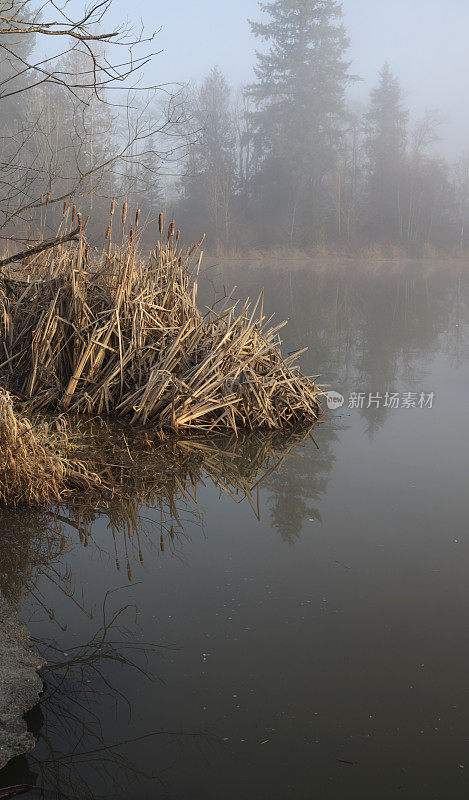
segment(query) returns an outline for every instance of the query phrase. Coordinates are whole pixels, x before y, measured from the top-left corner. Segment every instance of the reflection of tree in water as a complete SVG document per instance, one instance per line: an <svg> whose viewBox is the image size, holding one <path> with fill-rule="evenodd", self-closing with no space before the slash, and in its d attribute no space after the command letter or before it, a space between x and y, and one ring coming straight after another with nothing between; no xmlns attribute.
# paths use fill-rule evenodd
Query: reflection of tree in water
<svg viewBox="0 0 469 800"><path fill-rule="evenodd" d="M119 463L118 448L114 448L115 486L123 475L122 490L98 504L83 497L53 509L35 512L29 509L3 512L0 523L3 546L0 587L7 598L19 607L26 597L32 614L42 608L59 633L67 631L67 603L58 602L59 608L51 608L44 585L52 584L55 590L96 628L87 642L61 647L54 638L35 642L48 664L43 672L45 691L35 723L41 743L39 751L12 762L0 776L0 785L29 781L37 785L40 797L44 788L60 797L84 800L102 796L125 797L129 788L140 780L159 779L159 774L144 774L131 760L127 749L146 739L161 739L204 750L218 742L213 731L148 731L139 739L119 738L109 741L100 723L111 703L131 711L129 700L119 687L126 684L117 670L130 670L146 680L155 680L154 658L166 654L162 645L142 642L134 614L136 609L130 605L116 606L107 592L98 611L87 603L85 586L77 586L66 557L78 544L114 561L117 571L124 568L130 581L134 562L142 562L150 550L180 552L188 520L192 525L198 516L197 486L210 480L236 503L247 501L257 516L260 512L260 490L263 485L276 496L280 532L286 534L280 519L290 512L279 484L278 470L283 466L299 502L304 495L318 497L323 490L332 461L327 447L322 460L318 450L306 447L307 459L295 473L293 465L302 461L294 457L306 431L287 438L276 433L240 438L199 439L195 437L165 444L162 464L155 455L130 477L128 462ZM149 520L148 509L158 509L157 522ZM110 533L106 544L102 535L103 519ZM100 520L100 535L93 529L95 520Z"/></svg>
<svg viewBox="0 0 469 800"><path fill-rule="evenodd" d="M110 591L103 600L100 624L88 642L68 648L64 653L54 640L35 642L48 662L42 673L45 681L45 691L41 706L44 722L41 732L42 745L46 752L45 756L37 757L32 753L29 758L39 777L39 784L48 786L61 797L91 799L100 796L126 797L129 789L142 780L161 781L158 772L140 770L126 754L125 747L149 740L177 740L180 746L209 746L217 741L210 731L168 731L156 729L136 737L116 735L110 742L103 733L101 722L105 706L115 706L116 720L118 705L127 710L129 723L132 715L131 703L119 686L123 681L122 670L129 670L148 681L156 680L150 665L151 654L164 654L164 648L158 645L138 641L134 633L136 608L130 605L119 606L114 611L110 606ZM112 677L118 667L118 682ZM124 723L118 727L127 729Z"/></svg>
<svg viewBox="0 0 469 800"><path fill-rule="evenodd" d="M106 592L95 632L86 643L69 646L65 652L54 639L35 641L35 645L48 662L41 674L44 680L44 693L39 706L30 717L31 727L41 742L42 754L37 756L33 753L13 760L0 774L0 787L22 782L38 788L39 794L33 796L67 798L75 800L93 800L98 797L126 797L130 788L145 780L161 782L158 772L142 771L126 754L125 747L140 744L146 740L171 741L181 747L193 746L204 751L218 742L210 730L199 731L153 730L139 736L117 736L110 740L105 736L101 720L110 706L117 722L119 705L128 711L128 724L133 714L130 701L118 685L123 682L122 670L129 670L148 681L156 680L150 665L151 654L164 654L164 647L138 640L133 630L132 617L138 610L130 605L111 607L110 598L113 592ZM127 728L121 723L116 729ZM118 680L112 679L117 670Z"/></svg>
<svg viewBox="0 0 469 800"><path fill-rule="evenodd" d="M326 491L327 485L335 460L333 447L338 438L337 427L326 423L321 429L320 446L314 447L310 445L295 450L294 456L286 462L282 470L275 473L269 481L272 525L277 528L285 541L291 544L300 536L303 524L306 519L322 522L321 515L316 505Z"/></svg>
<svg viewBox="0 0 469 800"><path fill-rule="evenodd" d="M76 547L77 531L83 546L94 547L96 543L83 532L97 514L95 508L88 512L71 506L42 512L25 509L1 512L0 533L2 538L1 589L7 599L19 607L26 598L33 616L41 609L60 633L67 630L67 604L60 601L55 609L47 602L44 584L52 584L64 601L71 603L96 628L87 642L61 647L55 638L36 640L35 646L48 663L41 673L44 680L44 693L39 707L30 717L31 728L40 741L41 751L14 759L0 774L0 787L23 783L38 787L36 797L46 796L84 800L107 796L126 798L129 787L144 779L158 781L161 776L139 770L126 753L126 747L148 739L171 741L181 747L193 746L204 749L217 741L210 731L166 731L156 728L137 738L117 732L128 729L125 724L116 727L116 735L111 741L103 732L101 720L109 709L131 712L130 702L119 687L126 684L122 670L132 670L135 679L156 680L151 662L157 656L164 656L165 648L160 645L141 641L141 632L136 622L136 607L113 602L112 592L106 592L100 610L87 606L85 586L76 586L65 556ZM115 502L109 512L110 526L115 526L118 519L124 523L124 540L134 524L135 508L126 502L124 507Z"/></svg>
<svg viewBox="0 0 469 800"><path fill-rule="evenodd" d="M313 263L290 272L283 265L279 268L243 265L236 265L236 281L240 285L240 293L255 296L261 286L265 286L265 309L275 308L278 320L289 318L289 324L282 332L286 351L306 344L309 349L302 359L304 371L315 375L319 373L328 385L346 395L352 392L379 393L420 390L431 391L425 382L426 365L442 349L451 354L454 365L468 357L467 342L464 338L468 318L469 286L469 270L462 264L392 263L372 264L350 262L344 263ZM389 412L388 408L365 407L359 410L370 439L384 425ZM227 266L225 280L228 284L232 279Z"/></svg>
<svg viewBox="0 0 469 800"><path fill-rule="evenodd" d="M73 577L64 565L66 553L73 548L77 537L85 548L91 547L113 560L118 571L125 571L131 581L133 564L143 562L145 549L179 553L184 541L186 524L195 524L200 517L196 488L209 480L237 503L247 501L259 515L259 493L262 485L267 485L269 476L281 467L306 435L306 430L286 437L276 432L231 437L172 439L160 447L151 447L145 452L137 435L133 452L139 452L138 462L134 459L128 446L132 441L128 432L125 438L126 447L119 450L114 439L108 475L116 489L110 497L96 499L81 495L66 503L44 510L26 508L2 511L0 520L3 554L0 570L0 589L9 601L17 607L26 593L33 596L40 605L44 602L37 587L40 578L45 576L69 598L74 598ZM111 532L106 544L94 531L94 524L98 520ZM109 456L103 448L99 448L100 457ZM49 616L54 617L54 610L46 609Z"/></svg>
<svg viewBox="0 0 469 800"><path fill-rule="evenodd" d="M125 492L95 506L85 502L75 502L68 510L56 515L56 521L66 522L77 530L83 545L102 549L101 538L93 535L93 523L98 519L105 520L112 539L112 553L107 553L113 558L118 572L125 567L128 579L132 580L133 564L144 561L144 549L166 551L182 556L187 525L195 525L200 518L196 489L210 481L235 503L248 502L256 515L260 514L260 487L271 488L271 475L276 475L282 466L289 462L299 443L305 440L308 432L303 430L288 436L275 432L226 437L178 439L167 443L163 452L164 462L161 469L155 468L155 451L148 462L139 462L139 473L134 486L127 484ZM121 465L113 467L120 474Z"/></svg>
<svg viewBox="0 0 469 800"><path fill-rule="evenodd" d="M440 336L446 325L452 306L452 296L445 279L438 288L429 286L429 278L415 267L407 273L387 276L382 274L366 290L366 308L370 310L362 321L358 331L356 367L358 390L378 394L384 399L386 392L395 392L405 386L408 391L432 391L425 382L426 366L441 347ZM370 438L383 426L390 411L381 400L379 406L364 407L360 412L366 423L366 430Z"/></svg>
<svg viewBox="0 0 469 800"><path fill-rule="evenodd" d="M467 270L462 267L451 283L451 288L453 296L453 300L450 311L446 334L444 338L445 350L449 356L450 362L454 368L458 368L469 359L469 291L468 287L469 281L469 275Z"/></svg>

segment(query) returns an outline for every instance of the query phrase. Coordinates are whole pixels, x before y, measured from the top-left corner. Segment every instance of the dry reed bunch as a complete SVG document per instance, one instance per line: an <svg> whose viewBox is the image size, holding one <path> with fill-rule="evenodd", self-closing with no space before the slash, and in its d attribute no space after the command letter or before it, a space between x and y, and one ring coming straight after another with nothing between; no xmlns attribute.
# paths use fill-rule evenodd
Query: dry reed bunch
<svg viewBox="0 0 469 800"><path fill-rule="evenodd" d="M125 203L122 216L123 229L118 245L111 245L111 224L103 252L92 250L81 232L76 244L73 240L23 261L20 273L0 274L0 385L15 394L29 411L69 410L88 415L109 415L136 425L150 425L182 432L231 431L265 429L285 431L300 424L311 424L319 417L322 392L313 380L302 375L296 363L296 355L282 358L279 332L283 325L271 326L264 316L262 295L252 307L249 302L204 315L197 309L197 281L202 254L199 245L182 251L173 221L165 238L161 214L159 223L160 235L155 249L144 259L140 252L137 234L138 216L128 235L124 231L127 207ZM66 209L59 233L66 236L68 213Z"/></svg>
<svg viewBox="0 0 469 800"><path fill-rule="evenodd" d="M82 463L61 454L64 444L63 437L52 435L46 422L34 426L25 416L15 413L12 398L7 391L0 389L0 506L24 504L31 505L41 505L60 500L68 491L86 488L98 488L101 482L98 476L90 473Z"/></svg>

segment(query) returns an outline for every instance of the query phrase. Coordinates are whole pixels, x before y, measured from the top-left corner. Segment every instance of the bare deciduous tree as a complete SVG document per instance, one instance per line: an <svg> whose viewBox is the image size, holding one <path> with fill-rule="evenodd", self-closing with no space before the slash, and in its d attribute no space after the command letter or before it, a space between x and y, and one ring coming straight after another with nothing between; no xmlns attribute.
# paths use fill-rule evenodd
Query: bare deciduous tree
<svg viewBox="0 0 469 800"><path fill-rule="evenodd" d="M0 0L0 229L11 235L13 224L23 230L38 213L47 193L51 207L71 197L108 196L124 184L120 179L132 162L142 160L149 142L155 159L168 155L175 146L165 147L160 137L170 131L178 119L178 108L168 87L144 84L143 71L155 54L151 49L155 34L147 36L142 28L136 32L126 23L118 27L104 27L113 0L97 0L79 16L72 16L68 3L57 4L54 0L45 0L37 10L31 0ZM157 92L165 97L164 112L159 113L157 123L150 112Z"/></svg>

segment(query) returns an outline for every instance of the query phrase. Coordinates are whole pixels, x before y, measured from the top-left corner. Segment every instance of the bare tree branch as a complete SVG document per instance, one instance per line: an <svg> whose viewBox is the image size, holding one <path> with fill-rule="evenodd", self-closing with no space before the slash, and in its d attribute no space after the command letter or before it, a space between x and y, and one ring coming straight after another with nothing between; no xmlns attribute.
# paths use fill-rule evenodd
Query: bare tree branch
<svg viewBox="0 0 469 800"><path fill-rule="evenodd" d="M179 122L171 88L167 85L144 85L143 72L157 52L148 52L157 32L145 35L143 27L134 32L127 22L113 27L105 24L113 0L96 0L80 14L71 15L68 1L45 0L40 9L34 9L33 0L0 0L0 231L22 235L42 217L43 195L49 193L49 227L55 223L53 207L72 197L86 199L92 209L94 196L120 196L125 183L134 185L138 164L146 160L145 170L160 170L160 161L177 157L178 145L172 142L167 147L163 140ZM159 92L168 98L165 112L156 116L150 108ZM109 91L117 92L111 101Z"/></svg>
<svg viewBox="0 0 469 800"><path fill-rule="evenodd" d="M65 235L43 242L40 244L21 252L0 260L0 269L10 264L38 254L59 245L72 241L79 241L80 234L83 230L83 227L79 226Z"/></svg>

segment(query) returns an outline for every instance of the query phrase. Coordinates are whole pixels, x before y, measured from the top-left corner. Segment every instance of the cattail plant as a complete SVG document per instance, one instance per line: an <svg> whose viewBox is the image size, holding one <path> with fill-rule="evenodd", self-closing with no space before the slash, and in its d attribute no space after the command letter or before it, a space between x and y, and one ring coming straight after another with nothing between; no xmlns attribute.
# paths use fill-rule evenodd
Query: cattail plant
<svg viewBox="0 0 469 800"><path fill-rule="evenodd" d="M286 431L300 425L311 424L319 417L322 392L313 379L303 376L296 362L297 353L283 358L279 333L282 326L268 327L264 319L262 294L253 306L248 303L202 314L197 307L197 285L203 239L183 254L178 248L174 221L169 225L167 242L145 257L139 252L135 227L130 228L128 243L115 248L111 259L105 249L101 254L87 246L81 214L73 207L80 231L78 253L86 267L77 272L76 242L29 258L23 274L6 282L0 279L0 329L4 331L0 386L15 394L32 412L73 411L81 414L116 417L135 425L189 432L231 431L237 436L242 429ZM105 237L110 243L114 204ZM127 218L127 202L122 209L123 229ZM164 221L161 214L158 222L161 236Z"/></svg>
<svg viewBox="0 0 469 800"><path fill-rule="evenodd" d="M110 222L106 234L106 238L108 241L108 257L111 253L111 244L112 230L113 220L115 208L115 199L113 198L111 202L110 209Z"/></svg>

